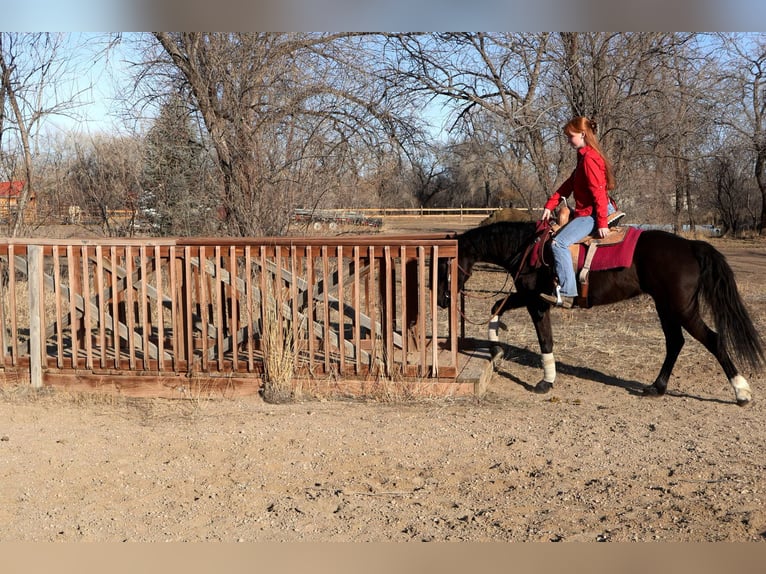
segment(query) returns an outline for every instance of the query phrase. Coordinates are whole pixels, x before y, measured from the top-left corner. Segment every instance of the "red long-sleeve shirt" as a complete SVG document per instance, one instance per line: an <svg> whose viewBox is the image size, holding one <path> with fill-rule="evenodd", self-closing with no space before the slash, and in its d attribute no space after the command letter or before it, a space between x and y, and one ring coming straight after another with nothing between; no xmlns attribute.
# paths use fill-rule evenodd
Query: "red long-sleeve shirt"
<svg viewBox="0 0 766 574"><path fill-rule="evenodd" d="M552 211L554 210L562 198L567 198L574 193L575 207L575 216L590 216L595 210L596 228L607 228L607 209L610 201L607 190L606 167L603 158L591 147L587 145L578 149L578 159L576 168L570 176L547 201L544 207Z"/></svg>

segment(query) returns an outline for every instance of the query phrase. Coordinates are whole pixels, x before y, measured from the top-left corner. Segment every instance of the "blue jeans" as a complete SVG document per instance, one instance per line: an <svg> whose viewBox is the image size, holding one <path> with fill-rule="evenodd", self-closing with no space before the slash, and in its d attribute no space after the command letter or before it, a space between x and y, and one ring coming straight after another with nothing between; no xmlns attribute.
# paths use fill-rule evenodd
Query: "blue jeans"
<svg viewBox="0 0 766 574"><path fill-rule="evenodd" d="M579 241L592 233L596 225L595 216L584 216L571 219L568 224L561 228L553 240L552 246L555 268L559 281L560 292L561 296L576 297L578 293L577 283L572 258L569 249L570 245ZM608 215L614 213L614 208L609 202L608 209Z"/></svg>

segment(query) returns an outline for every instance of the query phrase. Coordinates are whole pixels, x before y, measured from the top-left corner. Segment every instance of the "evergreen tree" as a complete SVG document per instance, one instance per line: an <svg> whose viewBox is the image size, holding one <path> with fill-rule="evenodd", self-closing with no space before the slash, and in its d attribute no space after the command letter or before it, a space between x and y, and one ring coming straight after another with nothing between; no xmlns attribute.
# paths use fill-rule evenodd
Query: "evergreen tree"
<svg viewBox="0 0 766 574"><path fill-rule="evenodd" d="M145 144L143 179L143 193L141 204L142 215L152 227L153 234L187 236L207 233L209 224L216 218L209 216L214 208L210 199L213 194L209 193L204 175L207 157L203 146L195 134L194 126L184 101L175 94L163 105L154 124L147 134Z"/></svg>

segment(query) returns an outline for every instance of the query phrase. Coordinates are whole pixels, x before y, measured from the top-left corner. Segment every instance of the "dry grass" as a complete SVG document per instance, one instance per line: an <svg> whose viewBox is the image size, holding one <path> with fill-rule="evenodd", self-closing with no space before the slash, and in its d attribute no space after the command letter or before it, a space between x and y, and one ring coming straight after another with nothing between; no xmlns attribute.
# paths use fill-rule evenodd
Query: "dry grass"
<svg viewBox="0 0 766 574"><path fill-rule="evenodd" d="M300 353L300 348L294 337L290 323L279 316L278 301L269 296L262 336L264 375L262 393L264 400L271 403L279 403L289 401L301 396L301 387L293 382ZM299 328L299 339L302 340L302 329Z"/></svg>

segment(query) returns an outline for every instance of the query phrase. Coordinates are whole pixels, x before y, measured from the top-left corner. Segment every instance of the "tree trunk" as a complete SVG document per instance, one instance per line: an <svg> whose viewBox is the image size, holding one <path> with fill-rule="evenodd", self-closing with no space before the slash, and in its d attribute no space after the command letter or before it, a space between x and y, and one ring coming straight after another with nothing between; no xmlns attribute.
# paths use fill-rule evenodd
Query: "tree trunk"
<svg viewBox="0 0 766 574"><path fill-rule="evenodd" d="M758 230L761 235L766 235L766 181L764 181L764 168L766 164L766 149L759 149L756 154L755 171L755 175L757 183L761 196L761 213Z"/></svg>
<svg viewBox="0 0 766 574"><path fill-rule="evenodd" d="M24 219L24 214L29 198L32 194L33 184L33 178L32 157L28 131L11 80L11 70L0 51L0 70L2 73L2 78L4 94L10 104L16 118L23 148L24 168L26 183L17 201L17 208L11 232L11 237L17 237Z"/></svg>

